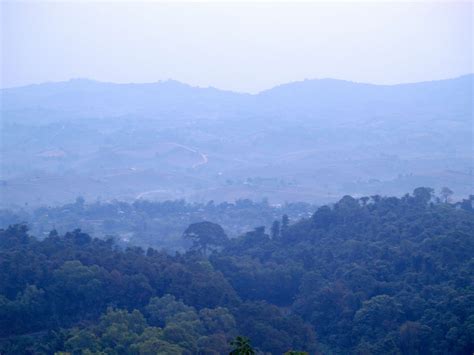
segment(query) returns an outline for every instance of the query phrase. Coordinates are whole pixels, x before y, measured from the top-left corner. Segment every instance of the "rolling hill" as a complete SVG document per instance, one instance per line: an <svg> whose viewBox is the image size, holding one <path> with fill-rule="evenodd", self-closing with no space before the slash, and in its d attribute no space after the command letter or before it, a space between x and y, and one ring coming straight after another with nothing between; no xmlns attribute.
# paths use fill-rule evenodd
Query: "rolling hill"
<svg viewBox="0 0 474 355"><path fill-rule="evenodd" d="M166 191L165 195L199 201L232 199L243 197L256 199L267 197L274 203L287 200L330 201L337 195L348 193L356 196L384 191L391 194L400 194L417 186L451 187L458 196L473 192L473 155L472 134L473 74L453 79L391 86L364 84L331 79L309 80L281 85L254 95L191 86L174 81L140 84L113 84L81 79L1 90L2 145L3 149L1 194L3 205L41 204L45 200L61 203L82 195L88 198L119 199L132 200L148 190ZM162 149L172 145L175 149Z"/></svg>

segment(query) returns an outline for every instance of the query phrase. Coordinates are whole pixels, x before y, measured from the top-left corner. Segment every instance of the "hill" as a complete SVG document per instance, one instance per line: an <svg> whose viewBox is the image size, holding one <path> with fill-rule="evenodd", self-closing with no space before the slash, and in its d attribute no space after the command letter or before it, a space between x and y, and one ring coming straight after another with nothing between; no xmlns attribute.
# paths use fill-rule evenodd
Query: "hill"
<svg viewBox="0 0 474 355"><path fill-rule="evenodd" d="M347 194L358 196L380 193L400 194L421 185L452 188L458 198L472 192L473 170L472 130L473 74L458 78L431 82L387 86L355 83L332 79L310 80L282 85L255 95L234 93L213 88L197 88L173 81L144 84L111 84L82 79L2 90L2 182L0 189L4 206L67 202L77 197L132 200L148 191L162 190L157 199L182 198L192 201L226 201L242 198L257 200L267 197L273 204L288 201L333 202L336 196ZM52 180L58 189L51 190Z"/></svg>

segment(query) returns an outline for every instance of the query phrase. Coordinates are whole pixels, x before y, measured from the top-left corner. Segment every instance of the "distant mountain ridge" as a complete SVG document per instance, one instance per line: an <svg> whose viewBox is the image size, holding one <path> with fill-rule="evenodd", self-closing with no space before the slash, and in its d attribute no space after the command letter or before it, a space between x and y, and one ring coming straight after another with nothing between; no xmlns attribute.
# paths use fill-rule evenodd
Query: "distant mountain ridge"
<svg viewBox="0 0 474 355"><path fill-rule="evenodd" d="M191 109L203 113L210 113L214 111L238 111L281 114L294 109L298 114L311 115L333 109L353 109L359 111L369 104L382 105L400 105L415 109L420 105L429 104L443 110L449 101L450 109L463 105L471 105L473 96L473 73L458 78L408 84L386 85L367 84L333 79L321 79L307 80L283 84L256 94L246 94L212 88L195 87L172 80L141 84L119 84L102 82L86 79L74 79L62 82L39 84L1 90L2 98L2 111L33 109L42 109L88 115L109 116L133 114L151 115L155 113L184 112Z"/></svg>
<svg viewBox="0 0 474 355"><path fill-rule="evenodd" d="M211 86L206 87L200 86L196 86L172 79L161 80L154 82L147 82L137 83L133 82L127 83L119 83L103 81L87 78L73 78L63 81L51 81L40 83L30 84L11 87L0 89L0 92L31 88L36 88L48 86L52 87L55 86L59 87L72 85L76 86L89 87L96 85L119 86L152 86L159 85L180 87L185 87L195 89L210 90L226 92L242 95L246 95L257 96L263 93L285 87L302 84L311 85L315 83L344 83L348 85L353 85L377 87L388 87L413 86L456 81L473 81L474 73L470 73L451 78L431 80L416 82L401 83L393 84L382 84L361 82L341 79L327 78L319 78L298 80L280 84L274 86L256 93L250 93L218 88Z"/></svg>

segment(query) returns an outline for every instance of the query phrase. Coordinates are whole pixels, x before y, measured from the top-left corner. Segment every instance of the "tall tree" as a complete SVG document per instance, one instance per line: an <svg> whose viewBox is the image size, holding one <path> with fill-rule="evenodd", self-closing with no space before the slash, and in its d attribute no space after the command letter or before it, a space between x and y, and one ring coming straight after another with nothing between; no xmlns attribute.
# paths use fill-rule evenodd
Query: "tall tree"
<svg viewBox="0 0 474 355"><path fill-rule="evenodd" d="M281 227L281 231L280 233L283 237L284 235L288 229L289 225L289 219L288 215L284 214L282 217Z"/></svg>
<svg viewBox="0 0 474 355"><path fill-rule="evenodd" d="M450 196L452 196L454 192L449 188L447 187L443 187L440 192L441 195L444 201L444 203L448 203Z"/></svg>
<svg viewBox="0 0 474 355"><path fill-rule="evenodd" d="M433 196L434 191L432 188L424 187L418 187L413 191L413 195L416 201L420 202L422 204L426 204L430 201Z"/></svg>
<svg viewBox="0 0 474 355"><path fill-rule="evenodd" d="M275 220L272 225L271 229L271 233L272 239L278 239L280 235L280 222L277 220Z"/></svg>
<svg viewBox="0 0 474 355"><path fill-rule="evenodd" d="M228 238L226 234L221 226L215 223L205 221L192 224L187 228L183 234L184 238L192 241L193 243L192 248L201 252L206 256L209 248L216 248L224 246L227 242Z"/></svg>

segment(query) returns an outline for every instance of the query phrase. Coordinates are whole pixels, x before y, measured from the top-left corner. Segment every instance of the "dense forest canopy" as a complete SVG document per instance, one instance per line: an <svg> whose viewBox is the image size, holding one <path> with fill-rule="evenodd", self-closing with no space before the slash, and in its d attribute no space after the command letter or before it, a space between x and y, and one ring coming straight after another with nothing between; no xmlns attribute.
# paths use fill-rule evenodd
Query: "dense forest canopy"
<svg viewBox="0 0 474 355"><path fill-rule="evenodd" d="M191 250L173 255L155 249L116 245L112 239L96 238L78 229L61 234L54 230L44 239L30 235L25 225L18 223L0 231L0 353L50 354L64 352L75 354L209 354L228 353L238 346L246 346L249 338L256 352L280 354L290 351L330 354L472 354L474 350L474 195L454 204L446 200L434 200L431 188L419 188L401 198L376 196L357 198L346 196L332 206L321 206L310 217L291 224L286 217L274 223L270 229L259 227L236 238L226 238L216 223L195 225L188 229L189 235L200 235ZM204 238L206 231L214 233L212 238ZM218 241L218 248L207 247ZM199 245L201 240L207 244L205 249Z"/></svg>

